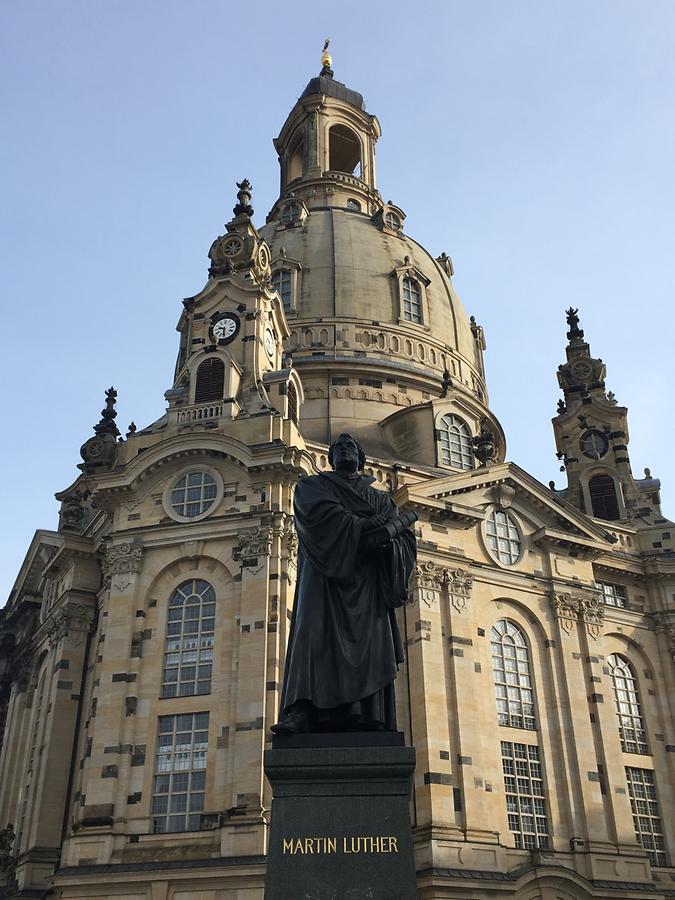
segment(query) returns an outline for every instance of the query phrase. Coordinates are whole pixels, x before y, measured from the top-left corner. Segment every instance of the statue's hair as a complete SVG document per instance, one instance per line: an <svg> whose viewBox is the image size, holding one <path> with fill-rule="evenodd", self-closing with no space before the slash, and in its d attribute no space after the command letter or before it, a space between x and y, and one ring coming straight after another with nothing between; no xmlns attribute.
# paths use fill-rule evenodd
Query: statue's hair
<svg viewBox="0 0 675 900"><path fill-rule="evenodd" d="M358 467L359 471L364 468L366 461L366 457L365 452L360 442L352 435L348 433L341 433L335 441L330 445L328 453L328 461L332 468L333 465L334 445L339 442L341 438L345 437L350 438L357 444L359 459Z"/></svg>

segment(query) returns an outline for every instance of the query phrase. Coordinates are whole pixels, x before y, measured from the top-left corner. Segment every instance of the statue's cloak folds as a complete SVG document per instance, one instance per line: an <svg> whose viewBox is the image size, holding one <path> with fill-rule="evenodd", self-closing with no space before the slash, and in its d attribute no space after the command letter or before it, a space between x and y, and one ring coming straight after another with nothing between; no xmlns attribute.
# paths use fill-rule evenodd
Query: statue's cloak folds
<svg viewBox="0 0 675 900"><path fill-rule="evenodd" d="M408 528L383 549L365 551L358 549L365 520L379 513L395 518L398 510L388 494L370 487L374 479L359 475L347 479L333 472L302 478L295 490L295 521L299 542L298 573L293 616L287 652L281 710L285 710L299 700L309 701L318 711L343 707L342 713L356 722L380 722L386 727L395 727L392 685L404 654L394 609L407 601L408 582L416 561L416 537Z"/></svg>

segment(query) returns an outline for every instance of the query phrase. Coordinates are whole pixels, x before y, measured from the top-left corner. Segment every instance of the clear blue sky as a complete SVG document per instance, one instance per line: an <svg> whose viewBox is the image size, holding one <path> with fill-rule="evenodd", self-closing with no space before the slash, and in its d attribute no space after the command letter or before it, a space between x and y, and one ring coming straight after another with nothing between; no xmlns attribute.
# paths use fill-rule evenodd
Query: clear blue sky
<svg viewBox="0 0 675 900"><path fill-rule="evenodd" d="M206 280L208 246L231 215L235 178L253 181L255 219L260 225L276 196L279 170L271 141L309 78L317 73L323 37L331 35L336 77L361 92L384 128L378 147L378 181L382 194L407 211L406 230L435 254L445 251L453 257L459 296L487 331L490 402L506 429L509 457L543 481L562 483L550 423L559 395L555 374L564 357L564 308L578 305L586 337L608 366L608 386L630 410L631 460L638 477L646 465L662 480L666 514L675 515L672 405L675 200L675 5L669 0L588 0L488 2L343 3L116 0L4 2L0 15L0 86L3 132L0 148L0 264L5 340L1 363L3 522L0 593L6 597L36 527L57 527L55 493L76 477L79 449L98 420L107 386L117 386L120 429L133 418L140 428L161 415L175 360L180 300L197 292Z"/></svg>

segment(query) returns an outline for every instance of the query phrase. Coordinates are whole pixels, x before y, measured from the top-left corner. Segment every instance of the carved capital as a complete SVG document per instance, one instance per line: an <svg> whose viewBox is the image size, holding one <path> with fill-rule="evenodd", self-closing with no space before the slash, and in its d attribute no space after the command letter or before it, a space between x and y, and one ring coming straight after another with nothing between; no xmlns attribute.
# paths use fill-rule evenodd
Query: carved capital
<svg viewBox="0 0 675 900"><path fill-rule="evenodd" d="M123 592L131 584L133 575L141 570L142 562L143 548L140 542L127 542L107 547L101 566L104 579L104 586L114 589L119 592Z"/></svg>
<svg viewBox="0 0 675 900"><path fill-rule="evenodd" d="M272 539L273 531L271 526L258 526L253 528L242 529L237 532L237 545L234 549L233 554L234 559L239 560L243 562L248 559L253 559L262 556L270 556L272 548Z"/></svg>
<svg viewBox="0 0 675 900"><path fill-rule="evenodd" d="M564 631L571 633L579 616L581 598L568 592L557 591L553 591L550 595L552 607Z"/></svg>
<svg viewBox="0 0 675 900"><path fill-rule="evenodd" d="M77 644L81 641L83 636L89 632L93 621L94 609L88 605L69 601L54 610L53 614L47 623L47 638L51 647L67 636Z"/></svg>
<svg viewBox="0 0 675 900"><path fill-rule="evenodd" d="M457 569L448 569L444 570L446 588L451 605L459 612L465 609L470 596L474 580L473 575L466 571L459 568Z"/></svg>
<svg viewBox="0 0 675 900"><path fill-rule="evenodd" d="M411 578L409 589L409 602L413 603L418 599L429 607L433 607L439 602L440 594L445 581L444 570L430 561L424 561L417 564Z"/></svg>
<svg viewBox="0 0 675 900"><path fill-rule="evenodd" d="M594 640L598 638L605 616L605 609L604 605L598 596L587 595L579 597L579 609L581 617L585 624L588 633Z"/></svg>

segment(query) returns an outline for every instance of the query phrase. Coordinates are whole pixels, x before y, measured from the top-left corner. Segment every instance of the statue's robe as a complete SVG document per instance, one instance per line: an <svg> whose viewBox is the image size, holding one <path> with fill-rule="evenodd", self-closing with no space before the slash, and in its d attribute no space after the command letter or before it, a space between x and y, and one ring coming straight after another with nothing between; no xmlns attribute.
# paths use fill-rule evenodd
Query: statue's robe
<svg viewBox="0 0 675 900"><path fill-rule="evenodd" d="M403 647L394 610L407 601L409 579L416 561L415 536L408 528L382 549L363 550L360 544L365 520L376 514L386 514L389 519L397 516L397 508L388 494L370 487L374 479L359 475L346 478L334 472L303 478L296 487L294 509L299 545L297 586L286 661L281 707L283 713L300 700L311 704L315 728L396 728L393 684L400 663L404 660Z"/></svg>

